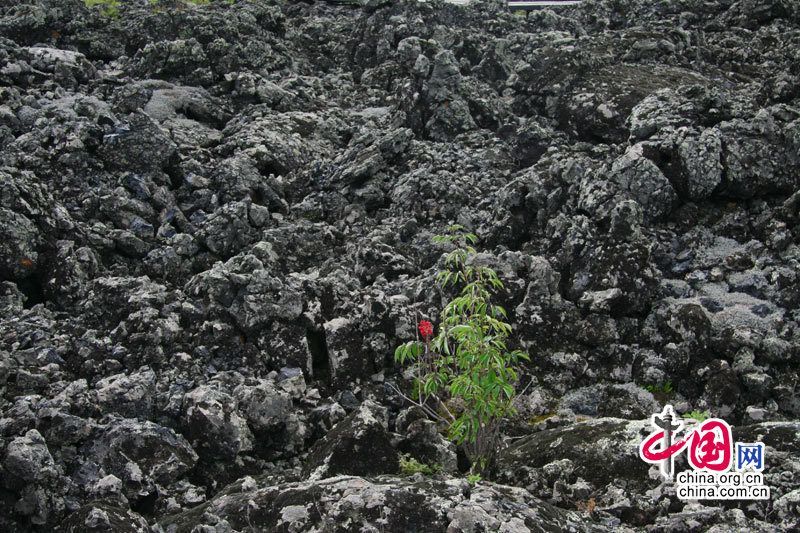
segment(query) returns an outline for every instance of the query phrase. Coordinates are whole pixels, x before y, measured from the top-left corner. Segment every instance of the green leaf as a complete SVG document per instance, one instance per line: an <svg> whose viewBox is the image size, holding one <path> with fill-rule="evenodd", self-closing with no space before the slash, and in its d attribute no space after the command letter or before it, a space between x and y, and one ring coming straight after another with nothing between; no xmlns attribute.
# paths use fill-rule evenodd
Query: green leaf
<svg viewBox="0 0 800 533"><path fill-rule="evenodd" d="M404 344L397 347L395 351L395 360L400 363L404 363L407 357L407 346L408 345Z"/></svg>

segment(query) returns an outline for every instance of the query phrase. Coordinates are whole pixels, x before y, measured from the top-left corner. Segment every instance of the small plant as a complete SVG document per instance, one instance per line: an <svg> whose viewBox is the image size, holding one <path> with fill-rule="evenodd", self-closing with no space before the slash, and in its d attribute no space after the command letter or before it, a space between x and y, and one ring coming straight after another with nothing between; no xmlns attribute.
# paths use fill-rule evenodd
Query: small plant
<svg viewBox="0 0 800 533"><path fill-rule="evenodd" d="M666 381L664 384L650 385L645 386L645 390L646 390L654 394L662 394L667 395L673 393L673 387L671 381Z"/></svg>
<svg viewBox="0 0 800 533"><path fill-rule="evenodd" d="M412 475L417 473L421 473L425 475L433 475L437 473L442 469L438 464L430 465L421 463L414 458L407 454L400 454L400 467L402 475Z"/></svg>
<svg viewBox="0 0 800 533"><path fill-rule="evenodd" d="M683 418L694 419L699 423L704 421L711 416L709 411L705 411L693 410L683 415Z"/></svg>
<svg viewBox="0 0 800 533"><path fill-rule="evenodd" d="M119 16L119 9L120 5L119 0L84 0L85 6L91 8L99 8L102 14L109 17L115 18Z"/></svg>
<svg viewBox="0 0 800 533"><path fill-rule="evenodd" d="M462 447L470 462L472 473L484 472L488 467L498 446L500 423L504 417L513 414L517 374L515 367L520 360L528 360L528 355L520 351L508 351L506 342L512 330L504 308L491 302L493 293L504 286L494 270L474 263L476 236L460 226L451 226L446 235L434 237L434 242L455 244L457 248L446 255L443 269L436 274L436 281L443 290L453 288L460 289L442 311L439 332L434 338L434 325L425 319L419 323L417 340L405 343L396 349L395 360L402 364L411 364L415 378L412 397L401 394L424 411L428 417L446 426L449 438Z"/></svg>
<svg viewBox="0 0 800 533"><path fill-rule="evenodd" d="M213 0L178 0L179 3L197 5L206 5L210 4ZM150 6L159 6L163 0L149 0ZM163 3L171 3L169 1ZM172 3L175 3L174 0L172 0ZM228 1L232 4L233 2Z"/></svg>
<svg viewBox="0 0 800 533"><path fill-rule="evenodd" d="M84 4L90 8L96 7L100 9L102 14L109 17L116 18L120 16L120 0L84 0ZM162 7L162 3L166 5L171 5L174 7L180 7L181 4L192 5L210 5L214 0L172 0L164 2L163 0L147 0L152 7L160 9ZM236 0L224 0L227 4L234 5Z"/></svg>
<svg viewBox="0 0 800 533"><path fill-rule="evenodd" d="M480 474L474 473L475 474L471 474L467 475L467 480L469 484L473 486L482 480L482 476Z"/></svg>

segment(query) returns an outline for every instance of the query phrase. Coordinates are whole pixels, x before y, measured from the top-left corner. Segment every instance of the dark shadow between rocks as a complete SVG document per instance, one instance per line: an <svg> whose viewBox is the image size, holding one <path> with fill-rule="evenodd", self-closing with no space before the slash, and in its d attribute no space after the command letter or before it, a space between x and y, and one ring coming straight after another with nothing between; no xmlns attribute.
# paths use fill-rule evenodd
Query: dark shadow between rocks
<svg viewBox="0 0 800 533"><path fill-rule="evenodd" d="M308 348L312 358L312 372L314 379L328 385L330 382L330 366L328 349L324 331L308 329L306 333L306 337Z"/></svg>

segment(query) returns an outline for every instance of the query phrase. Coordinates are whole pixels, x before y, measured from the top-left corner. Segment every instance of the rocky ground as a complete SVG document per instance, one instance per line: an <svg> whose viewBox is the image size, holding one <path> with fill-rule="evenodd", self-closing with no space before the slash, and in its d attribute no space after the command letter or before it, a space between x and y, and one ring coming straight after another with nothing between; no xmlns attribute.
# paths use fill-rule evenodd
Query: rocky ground
<svg viewBox="0 0 800 533"><path fill-rule="evenodd" d="M800 4L792 0L587 0L581 6L513 15L497 0L466 8L431 2L362 0L359 7L276 0L216 2L204 7L124 1L116 19L85 7L82 0L0 0L0 531L429 531L778 530L798 527L800 456ZM483 260L501 272L516 345L530 352L519 413L504 426L505 446L489 479L470 485L456 449L389 386L407 386L392 359L395 345L412 338L418 315L436 320L443 301L431 278L444 251L430 239L456 221L482 236ZM668 400L680 413L703 409L732 423L737 438L765 441L770 502L682 503L637 456L638 441L649 431L647 417ZM440 474L403 476L397 459L401 452L442 467Z"/></svg>

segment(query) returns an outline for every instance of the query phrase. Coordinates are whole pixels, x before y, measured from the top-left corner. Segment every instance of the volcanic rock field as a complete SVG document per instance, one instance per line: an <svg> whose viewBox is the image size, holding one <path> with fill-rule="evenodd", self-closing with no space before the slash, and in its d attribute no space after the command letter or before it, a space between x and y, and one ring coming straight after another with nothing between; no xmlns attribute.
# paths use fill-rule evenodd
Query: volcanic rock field
<svg viewBox="0 0 800 533"><path fill-rule="evenodd" d="M194 3L122 0L114 13L78 0L0 0L0 532L289 532L788 531L800 526L800 3L794 0L586 0L582 4L514 13L498 0L455 6L442 1L362 0L343 5L318 1L246 0ZM521 367L516 414L504 420L498 457L481 481L467 479L464 453L396 391L412 387L393 355L397 346L414 338L421 317L436 325L448 296L433 281L449 248L431 240L456 223L479 235L477 262L494 268L506 286L496 297L509 313L510 344L531 356ZM639 455L638 444L653 430L649 417L669 402L678 413L704 412L729 422L737 441L764 442L768 501L683 501ZM407 456L437 469L410 475L400 464Z"/></svg>

